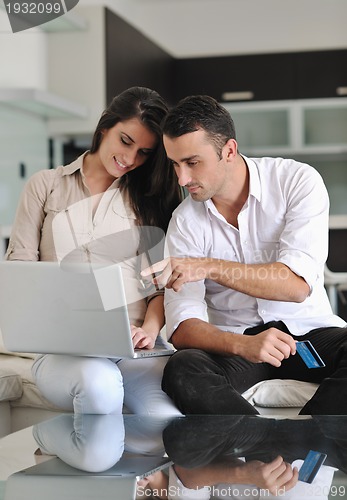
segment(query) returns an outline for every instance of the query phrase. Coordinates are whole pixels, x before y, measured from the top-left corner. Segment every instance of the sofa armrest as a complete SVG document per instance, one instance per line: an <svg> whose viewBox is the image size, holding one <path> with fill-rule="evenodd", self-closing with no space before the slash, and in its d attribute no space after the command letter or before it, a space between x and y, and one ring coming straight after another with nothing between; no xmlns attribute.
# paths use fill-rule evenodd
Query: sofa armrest
<svg viewBox="0 0 347 500"><path fill-rule="evenodd" d="M17 399L21 397L23 389L20 375L19 375L12 371L5 369L0 369L0 437L3 437L11 432L11 415L10 404L9 402Z"/></svg>
<svg viewBox="0 0 347 500"><path fill-rule="evenodd" d="M11 401L20 398L22 394L23 390L22 381L20 375L12 371L5 369L0 369L0 401Z"/></svg>

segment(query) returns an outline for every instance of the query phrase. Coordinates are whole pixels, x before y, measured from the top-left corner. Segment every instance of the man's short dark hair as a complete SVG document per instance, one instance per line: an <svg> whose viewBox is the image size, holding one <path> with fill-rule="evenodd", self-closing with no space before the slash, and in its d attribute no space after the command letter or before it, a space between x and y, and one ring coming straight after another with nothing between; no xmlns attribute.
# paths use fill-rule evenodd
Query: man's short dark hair
<svg viewBox="0 0 347 500"><path fill-rule="evenodd" d="M219 156L222 148L229 139L236 139L234 123L228 111L214 99L212 97L203 95L197 95L184 98L175 106L170 110L162 125L163 134L171 138L176 138L188 133L203 129L214 146Z"/></svg>

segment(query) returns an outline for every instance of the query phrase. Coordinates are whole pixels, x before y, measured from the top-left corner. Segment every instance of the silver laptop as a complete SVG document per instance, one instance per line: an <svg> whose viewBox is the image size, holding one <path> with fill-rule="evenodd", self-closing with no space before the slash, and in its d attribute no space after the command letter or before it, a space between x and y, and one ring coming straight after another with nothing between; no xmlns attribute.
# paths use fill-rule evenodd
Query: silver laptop
<svg viewBox="0 0 347 500"><path fill-rule="evenodd" d="M6 482L5 495L5 500L67 500L86 499L115 500L135 500L137 481L158 471L168 468L172 463L168 457L138 456L136 457L124 457L117 464L107 471L98 473L90 473L71 467L58 458L54 458L11 475Z"/></svg>
<svg viewBox="0 0 347 500"><path fill-rule="evenodd" d="M74 264L62 266L54 262L38 262L4 261L0 263L0 326L4 343L8 350L37 353L48 353L117 358L119 357L140 358L151 356L170 355L175 351L159 337L154 349L133 349L130 325L121 268L118 264L102 267L92 266L88 264Z"/></svg>

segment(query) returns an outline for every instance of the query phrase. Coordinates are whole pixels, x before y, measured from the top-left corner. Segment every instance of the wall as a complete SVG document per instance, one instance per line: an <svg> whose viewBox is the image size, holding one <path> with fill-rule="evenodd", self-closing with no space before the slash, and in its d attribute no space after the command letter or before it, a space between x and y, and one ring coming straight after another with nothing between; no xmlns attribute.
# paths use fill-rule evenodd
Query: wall
<svg viewBox="0 0 347 500"><path fill-rule="evenodd" d="M47 35L38 29L33 28L29 30L14 34L12 33L9 21L6 12L0 9L0 87L7 88L30 87L45 90L47 86L47 75L46 71L47 63Z"/></svg>
<svg viewBox="0 0 347 500"><path fill-rule="evenodd" d="M87 119L50 120L49 129L51 135L65 137L73 136L79 144L88 143L88 138L93 132L103 110L113 97L130 86L137 85L153 87L169 100L172 94L171 85L172 85L171 70L173 58L118 16L101 6L83 6L79 4L73 11L87 22L87 30L56 33L51 33L48 38L48 84L50 91L71 100L88 106L89 112Z"/></svg>
<svg viewBox="0 0 347 500"><path fill-rule="evenodd" d="M71 134L78 135L90 134L94 129L105 106L106 100L106 85L105 80L106 76L105 61L105 23L104 8L99 6L81 7L81 3L72 11L87 22L87 30L50 33L48 39L48 84L50 91L77 103L87 105L89 110L88 119L68 119L50 120L49 131L51 135L62 136Z"/></svg>
<svg viewBox="0 0 347 500"><path fill-rule="evenodd" d="M28 177L38 170L47 168L48 164L48 141L46 125L45 121L35 115L14 111L11 107L0 106L0 148L1 152L0 159L0 225L11 225L12 223L19 196ZM25 166L26 176L23 178L20 177L20 165L22 162Z"/></svg>
<svg viewBox="0 0 347 500"><path fill-rule="evenodd" d="M12 224L20 193L28 177L37 170L48 167L48 141L47 124L45 120L37 115L21 111L1 102L0 104L0 226ZM47 35L35 29L14 35L11 31L8 19L5 12L0 9L0 88L11 88L30 87L45 90L47 85L46 63L47 59ZM24 164L25 177L21 177L20 163Z"/></svg>

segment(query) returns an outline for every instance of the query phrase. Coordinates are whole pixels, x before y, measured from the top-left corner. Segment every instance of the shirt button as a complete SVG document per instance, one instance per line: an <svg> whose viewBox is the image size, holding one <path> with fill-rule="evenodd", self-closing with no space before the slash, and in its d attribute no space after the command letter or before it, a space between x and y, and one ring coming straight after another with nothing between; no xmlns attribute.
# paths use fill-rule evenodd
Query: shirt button
<svg viewBox="0 0 347 500"><path fill-rule="evenodd" d="M261 314L265 314L266 312L266 310L261 310Z"/></svg>

